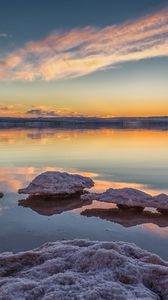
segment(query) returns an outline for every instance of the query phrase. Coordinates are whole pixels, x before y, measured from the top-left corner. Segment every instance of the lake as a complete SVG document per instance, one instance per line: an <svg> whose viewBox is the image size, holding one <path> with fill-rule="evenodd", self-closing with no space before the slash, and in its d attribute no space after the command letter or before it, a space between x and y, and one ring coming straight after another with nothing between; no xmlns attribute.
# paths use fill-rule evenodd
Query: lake
<svg viewBox="0 0 168 300"><path fill-rule="evenodd" d="M95 182L94 190L102 191L110 187L133 187L155 194L163 192L168 193L168 131L122 130L111 129L93 130L76 130L46 129L42 130L28 129L11 129L9 130L0 130L0 191L4 192L4 196L0 201L0 251L11 251L15 252L34 248L45 242L66 239L83 238L95 240L101 240L116 241L121 240L135 243L141 247L158 254L165 259L168 259L168 216L162 216L151 210L146 211L141 215L134 213L122 212L113 205L94 201L90 203L83 203L75 199L71 201L64 200L47 202L42 199L36 202L30 201L21 201L27 197L17 194L18 189L26 186L37 174L49 170L59 170L82 174L92 177Z"/></svg>

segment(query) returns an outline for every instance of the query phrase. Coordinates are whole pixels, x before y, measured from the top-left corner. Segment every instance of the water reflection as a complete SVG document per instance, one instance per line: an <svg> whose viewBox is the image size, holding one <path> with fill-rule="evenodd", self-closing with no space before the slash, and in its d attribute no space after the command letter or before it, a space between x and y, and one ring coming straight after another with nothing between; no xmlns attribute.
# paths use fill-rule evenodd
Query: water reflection
<svg viewBox="0 0 168 300"><path fill-rule="evenodd" d="M0 190L5 194L0 204L0 227L4 229L0 231L0 251L19 251L39 246L45 242L59 239L86 238L97 240L121 240L133 242L142 247L168 258L167 250L168 244L168 222L166 217L146 211L141 215L131 212L120 212L111 204L93 201L93 203L83 203L76 200L70 201L43 201L43 199L32 199L22 200L18 207L18 201L21 197L17 193L18 189L26 186L38 174L47 171L65 171L91 177L95 182L94 190L101 192L108 188L133 187L155 195L161 192L168 193L167 179L168 175L168 131L122 130L109 129L93 130L76 130L47 129L43 130L27 129L11 129L9 130L0 130ZM86 209L91 210L88 214ZM96 216L92 218L86 216Z"/></svg>
<svg viewBox="0 0 168 300"><path fill-rule="evenodd" d="M93 209L87 209L81 212L81 215L89 217L98 217L104 220L111 221L109 222L117 223L125 227L130 227L139 225L147 223L152 223L160 227L167 227L168 225L168 217L160 214L149 211L138 212L129 210L130 211L124 211L120 209L116 208L106 209L99 208L95 208Z"/></svg>
<svg viewBox="0 0 168 300"><path fill-rule="evenodd" d="M113 184L124 183L125 186L132 185L142 186L147 190L168 192L167 182L168 172L168 131L157 131L133 130L135 131L109 129L95 130L72 130L50 129L40 130L30 129L24 130L14 129L8 130L0 130L0 153L1 157L0 166L1 173L5 174L3 168L8 168L7 172L7 176L15 176L15 168L25 167L35 169L39 172L51 169L75 170L82 172L98 174L100 181L113 182ZM25 170L25 178L28 172ZM8 172L11 167L11 173Z"/></svg>
<svg viewBox="0 0 168 300"><path fill-rule="evenodd" d="M26 199L20 200L18 201L18 205L24 207L29 208L41 215L48 216L57 215L55 214L60 214L63 212L72 210L86 206L92 203L92 201L90 200L82 200L78 197L74 198L62 199L52 196L30 196Z"/></svg>

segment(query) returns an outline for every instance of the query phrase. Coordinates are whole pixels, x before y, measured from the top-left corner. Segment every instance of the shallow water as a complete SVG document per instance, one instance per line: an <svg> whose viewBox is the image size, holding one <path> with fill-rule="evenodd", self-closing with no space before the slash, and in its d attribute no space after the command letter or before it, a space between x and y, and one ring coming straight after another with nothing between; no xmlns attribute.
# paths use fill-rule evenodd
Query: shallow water
<svg viewBox="0 0 168 300"><path fill-rule="evenodd" d="M50 130L0 130L0 189L5 195L0 201L0 251L17 251L30 249L38 246L47 241L53 241L63 239L86 238L97 240L120 240L133 242L142 247L158 254L164 258L168 259L168 218L152 212L146 212L140 216L133 213L122 213L112 205L93 201L93 203L82 206L78 199L74 200L72 204L65 201L47 203L41 199L35 203L30 201L21 201L18 206L18 201L27 198L17 194L18 189L27 185L33 177L46 170L65 170L70 172L84 174L92 177L96 183L95 189L101 191L109 187L135 187L154 194L162 192L168 192L167 180L168 176L168 131L149 131L137 130L131 131L110 129L106 130Z"/></svg>

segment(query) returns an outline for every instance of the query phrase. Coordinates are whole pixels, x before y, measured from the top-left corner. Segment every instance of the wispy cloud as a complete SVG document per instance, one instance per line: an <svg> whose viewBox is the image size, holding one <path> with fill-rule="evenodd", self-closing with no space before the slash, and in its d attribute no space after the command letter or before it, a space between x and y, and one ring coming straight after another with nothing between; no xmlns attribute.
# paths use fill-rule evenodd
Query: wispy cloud
<svg viewBox="0 0 168 300"><path fill-rule="evenodd" d="M1 32L0 33L0 38L8 38L9 36L7 33Z"/></svg>
<svg viewBox="0 0 168 300"><path fill-rule="evenodd" d="M58 108L54 106L50 107L44 106L34 106L32 107L24 113L25 116L34 117L69 117L80 117L87 116L79 113L80 112L73 111L67 108Z"/></svg>
<svg viewBox="0 0 168 300"><path fill-rule="evenodd" d="M29 106L20 104L10 105L0 104L0 117L29 117L46 118L73 117L114 117L111 115L89 114L84 114L78 111L73 110L67 107L58 107L55 105L37 105Z"/></svg>
<svg viewBox="0 0 168 300"><path fill-rule="evenodd" d="M76 29L66 32L56 32L41 40L27 43L23 48L18 49L4 57L0 57L0 80L55 80L65 78L72 78L82 76L99 70L106 69L122 62L133 61L155 57L168 56L168 7L166 9L139 19L119 25L111 26L100 28L88 27Z"/></svg>
<svg viewBox="0 0 168 300"><path fill-rule="evenodd" d="M0 105L0 111L8 111L12 109L13 109L13 105Z"/></svg>
<svg viewBox="0 0 168 300"><path fill-rule="evenodd" d="M56 117L61 116L54 111L52 110L50 111L49 109L49 111L41 109L31 109L27 111L26 114L30 116L43 117Z"/></svg>

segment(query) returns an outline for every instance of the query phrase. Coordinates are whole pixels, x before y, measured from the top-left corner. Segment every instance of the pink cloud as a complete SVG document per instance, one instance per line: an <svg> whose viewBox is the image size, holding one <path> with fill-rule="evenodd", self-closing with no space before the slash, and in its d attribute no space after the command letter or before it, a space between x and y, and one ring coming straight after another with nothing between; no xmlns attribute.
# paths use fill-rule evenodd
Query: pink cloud
<svg viewBox="0 0 168 300"><path fill-rule="evenodd" d="M65 78L72 78L86 75L99 70L106 69L122 62L132 61L156 57L168 56L168 8L158 12L136 20L119 25L111 26L100 28L88 27L76 29L65 32L56 32L51 34L42 40L29 42L22 48L18 49L4 57L0 57L0 80L55 80Z"/></svg>

